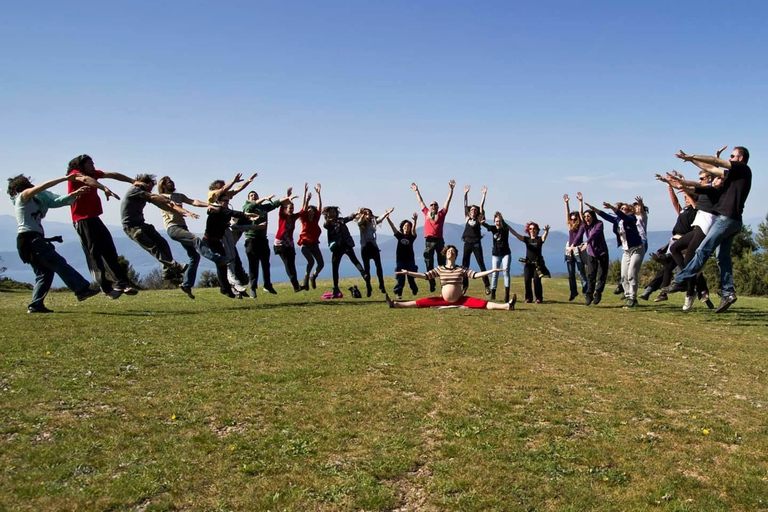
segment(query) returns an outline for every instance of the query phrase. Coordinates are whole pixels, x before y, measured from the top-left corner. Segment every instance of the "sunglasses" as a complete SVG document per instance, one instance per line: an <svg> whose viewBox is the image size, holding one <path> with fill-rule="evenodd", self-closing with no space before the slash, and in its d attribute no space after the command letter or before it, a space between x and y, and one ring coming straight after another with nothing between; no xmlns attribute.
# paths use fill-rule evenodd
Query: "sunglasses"
<svg viewBox="0 0 768 512"><path fill-rule="evenodd" d="M733 159L737 157L739 155L731 154L729 158Z"/></svg>

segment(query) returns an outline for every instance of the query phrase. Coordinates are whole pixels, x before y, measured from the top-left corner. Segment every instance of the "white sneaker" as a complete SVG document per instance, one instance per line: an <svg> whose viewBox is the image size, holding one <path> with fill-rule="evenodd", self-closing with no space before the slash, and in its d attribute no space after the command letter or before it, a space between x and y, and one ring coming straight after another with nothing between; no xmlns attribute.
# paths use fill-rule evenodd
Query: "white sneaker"
<svg viewBox="0 0 768 512"><path fill-rule="evenodd" d="M682 308L683 311L687 311L690 310L695 300L695 295L691 296L686 296L684 304Z"/></svg>

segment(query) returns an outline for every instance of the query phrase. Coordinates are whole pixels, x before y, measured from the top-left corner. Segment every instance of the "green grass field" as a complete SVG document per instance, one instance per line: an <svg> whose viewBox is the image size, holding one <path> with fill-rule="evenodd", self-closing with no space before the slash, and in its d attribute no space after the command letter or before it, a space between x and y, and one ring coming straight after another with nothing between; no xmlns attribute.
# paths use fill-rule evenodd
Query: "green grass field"
<svg viewBox="0 0 768 512"><path fill-rule="evenodd" d="M376 291L371 299L319 301L320 290L295 294L283 285L276 297L263 293L255 300L230 300L211 290L198 290L195 302L178 291L155 291L111 301L102 295L79 305L70 293L52 293L47 302L56 315L26 315L29 292L0 293L3 318L0 336L0 510L521 510L768 510L768 299L741 297L726 315L715 315L698 303L688 314L681 311L682 297L625 311L611 294L596 308L568 302L566 280L545 281L545 305L520 305L515 313L460 310L389 310ZM522 281L515 279L513 289L521 294ZM469 292L481 293L476 281Z"/></svg>

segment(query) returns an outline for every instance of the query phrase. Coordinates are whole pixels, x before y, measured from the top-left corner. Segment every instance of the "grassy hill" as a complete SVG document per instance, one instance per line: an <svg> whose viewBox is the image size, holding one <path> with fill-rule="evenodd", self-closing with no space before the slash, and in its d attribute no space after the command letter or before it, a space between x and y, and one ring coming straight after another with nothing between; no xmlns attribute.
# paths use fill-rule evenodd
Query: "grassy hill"
<svg viewBox="0 0 768 512"><path fill-rule="evenodd" d="M625 311L612 295L596 308L568 302L566 280L545 280L545 305L521 305L515 313L460 310L389 310L378 294L370 299L318 300L324 289L296 294L281 285L277 296L260 295L257 300L230 300L211 290L198 290L194 302L177 291L147 292L113 301L100 296L78 305L71 294L55 293L47 300L55 315L26 315L29 292L0 293L4 329L0 330L0 508L10 510L641 510L754 510L768 508L768 388L765 362L768 357L768 299L740 298L727 314L715 315L698 304L688 313L681 312L682 297ZM513 289L521 294L522 283L515 279ZM481 293L475 281L470 292Z"/></svg>

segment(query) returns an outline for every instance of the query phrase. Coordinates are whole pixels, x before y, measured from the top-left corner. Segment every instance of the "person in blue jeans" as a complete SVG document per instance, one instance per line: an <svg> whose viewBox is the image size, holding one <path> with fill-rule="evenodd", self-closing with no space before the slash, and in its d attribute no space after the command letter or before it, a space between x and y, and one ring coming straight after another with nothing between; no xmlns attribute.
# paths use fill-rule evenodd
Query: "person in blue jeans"
<svg viewBox="0 0 768 512"><path fill-rule="evenodd" d="M688 155L681 150L675 156L687 162L692 162L703 170L714 176L724 178L722 193L714 209L717 218L704 239L697 249L693 258L677 276L672 284L664 290L667 294L687 290L687 280L695 278L711 255L718 249L717 258L721 283L721 301L715 313L725 312L737 300L733 277L733 269L731 257L732 241L742 228L742 215L745 203L751 189L752 171L748 165L749 151L744 146L737 146L732 151L727 161L714 156Z"/></svg>
<svg viewBox="0 0 768 512"><path fill-rule="evenodd" d="M31 265L36 276L32 298L27 309L28 313L53 313L45 306L44 301L51 286L54 275L58 275L75 294L80 302L101 292L97 289L91 289L89 283L57 253L50 240L45 238L42 221L49 209L72 205L81 196L91 191L88 187L82 187L65 196L59 196L47 190L62 182L79 180L75 175L71 175L54 179L37 186L33 185L27 176L19 175L8 179L8 193L14 204L18 226L17 231L17 246L20 258L23 262Z"/></svg>
<svg viewBox="0 0 768 512"><path fill-rule="evenodd" d="M578 295L578 289L576 279L576 272L578 271L580 278L582 294L586 294L587 286L587 278L586 267L588 255L579 249L583 243L583 230L580 230L582 221L578 211L570 212L569 199L568 193L563 195L566 213L566 221L569 231L569 239L565 248L565 261L567 265L570 291L569 301L574 300Z"/></svg>

